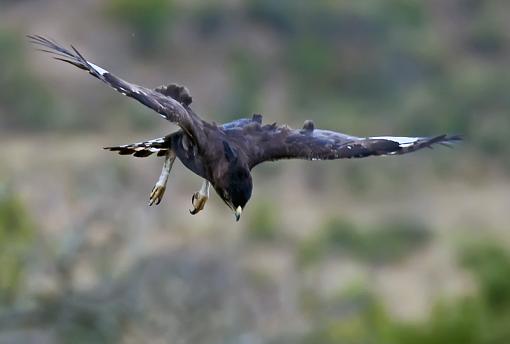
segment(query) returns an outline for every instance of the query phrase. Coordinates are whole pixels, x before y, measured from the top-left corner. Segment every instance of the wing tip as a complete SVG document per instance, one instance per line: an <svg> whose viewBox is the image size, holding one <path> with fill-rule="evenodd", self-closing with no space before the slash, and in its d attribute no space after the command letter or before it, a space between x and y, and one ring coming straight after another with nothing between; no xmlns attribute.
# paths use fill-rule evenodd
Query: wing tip
<svg viewBox="0 0 510 344"><path fill-rule="evenodd" d="M463 136L459 134L444 134L432 138L427 142L429 145L436 144L440 144L451 148L453 144L459 143L463 140Z"/></svg>
<svg viewBox="0 0 510 344"><path fill-rule="evenodd" d="M464 136L460 134L453 134L451 135L446 135L445 140L445 141L454 142L460 142L464 140Z"/></svg>
<svg viewBox="0 0 510 344"><path fill-rule="evenodd" d="M427 138L424 140L419 140L414 144L418 144L411 151L417 150L421 148L426 148L433 149L433 146L437 144L450 148L453 148L454 145L463 141L463 136L459 134L442 134L436 136Z"/></svg>

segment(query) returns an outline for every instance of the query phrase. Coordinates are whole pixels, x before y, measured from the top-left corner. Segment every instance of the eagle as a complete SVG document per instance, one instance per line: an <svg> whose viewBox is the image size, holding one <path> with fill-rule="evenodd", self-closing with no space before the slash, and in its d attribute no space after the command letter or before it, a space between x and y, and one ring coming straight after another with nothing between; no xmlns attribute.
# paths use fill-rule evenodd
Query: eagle
<svg viewBox="0 0 510 344"><path fill-rule="evenodd" d="M203 209L209 197L209 192L211 185L218 195L233 212L237 222L252 195L253 185L251 171L254 167L264 162L286 159L327 160L350 158L362 158L371 156L400 155L431 147L436 144L450 146L462 138L458 135L440 135L425 137L406 137L384 136L357 137L334 131L316 128L313 121L307 119L301 129L293 129L286 125L264 124L260 114L255 114L250 118L244 118L220 125L203 119L191 109L192 98L187 88L176 84L172 84L151 89L127 82L86 59L75 47L65 48L54 41L39 35L28 35L29 40L38 46L39 50L53 54L55 59L71 64L87 72L122 94L138 101L156 112L165 119L177 125L181 129L166 136L142 142L104 148L122 155L132 155L136 157L146 157L152 155L164 157L162 172L149 197L149 205L158 205L162 200L174 161L178 157L184 166L203 179L201 189L192 195L190 213L194 215Z"/></svg>

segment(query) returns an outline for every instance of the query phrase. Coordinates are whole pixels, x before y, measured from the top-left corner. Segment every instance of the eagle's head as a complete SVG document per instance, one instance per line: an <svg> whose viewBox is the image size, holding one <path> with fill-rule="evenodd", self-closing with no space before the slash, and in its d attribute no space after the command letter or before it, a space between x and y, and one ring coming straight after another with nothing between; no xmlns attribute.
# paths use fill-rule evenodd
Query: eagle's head
<svg viewBox="0 0 510 344"><path fill-rule="evenodd" d="M239 156L237 149L233 147L227 142L223 140L224 154L226 165L225 172L219 182L220 183L214 186L218 194L223 200L234 212L237 221L239 221L240 217L245 206L251 197L252 189L252 178L247 164Z"/></svg>
<svg viewBox="0 0 510 344"><path fill-rule="evenodd" d="M239 220L245 206L251 197L252 189L252 178L249 169L239 166L228 169L228 178L224 178L227 183L224 187L216 187L216 191L222 199L234 212L237 221Z"/></svg>

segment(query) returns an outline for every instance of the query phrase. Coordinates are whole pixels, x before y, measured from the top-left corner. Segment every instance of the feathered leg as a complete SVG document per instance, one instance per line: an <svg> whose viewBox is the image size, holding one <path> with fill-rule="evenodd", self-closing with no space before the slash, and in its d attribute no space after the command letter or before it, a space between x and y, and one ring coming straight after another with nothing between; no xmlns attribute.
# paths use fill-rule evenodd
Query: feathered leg
<svg viewBox="0 0 510 344"><path fill-rule="evenodd" d="M168 178L174 162L176 157L175 152L171 149L166 152L164 164L159 178L157 182L153 188L150 194L149 201L149 207L155 204L159 205L163 197L165 191Z"/></svg>
<svg viewBox="0 0 510 344"><path fill-rule="evenodd" d="M208 181L204 179L201 189L197 192L193 194L192 199L192 204L194 209L189 211L192 215L196 214L204 208L207 201L209 197L209 193L210 185L209 181Z"/></svg>

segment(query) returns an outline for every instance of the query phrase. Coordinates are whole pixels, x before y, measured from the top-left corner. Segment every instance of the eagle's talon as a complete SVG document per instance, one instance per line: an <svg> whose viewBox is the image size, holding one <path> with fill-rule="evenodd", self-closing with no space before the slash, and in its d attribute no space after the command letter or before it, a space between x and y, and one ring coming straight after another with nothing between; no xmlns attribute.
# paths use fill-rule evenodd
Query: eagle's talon
<svg viewBox="0 0 510 344"><path fill-rule="evenodd" d="M162 199L166 189L166 187L161 185L156 184L152 190L149 199L149 206L155 205L159 205Z"/></svg>
<svg viewBox="0 0 510 344"><path fill-rule="evenodd" d="M192 211L190 208L190 214L195 215L202 210L203 210L208 199L208 196L206 195L201 194L200 192L197 192L192 195L192 203L193 207Z"/></svg>

